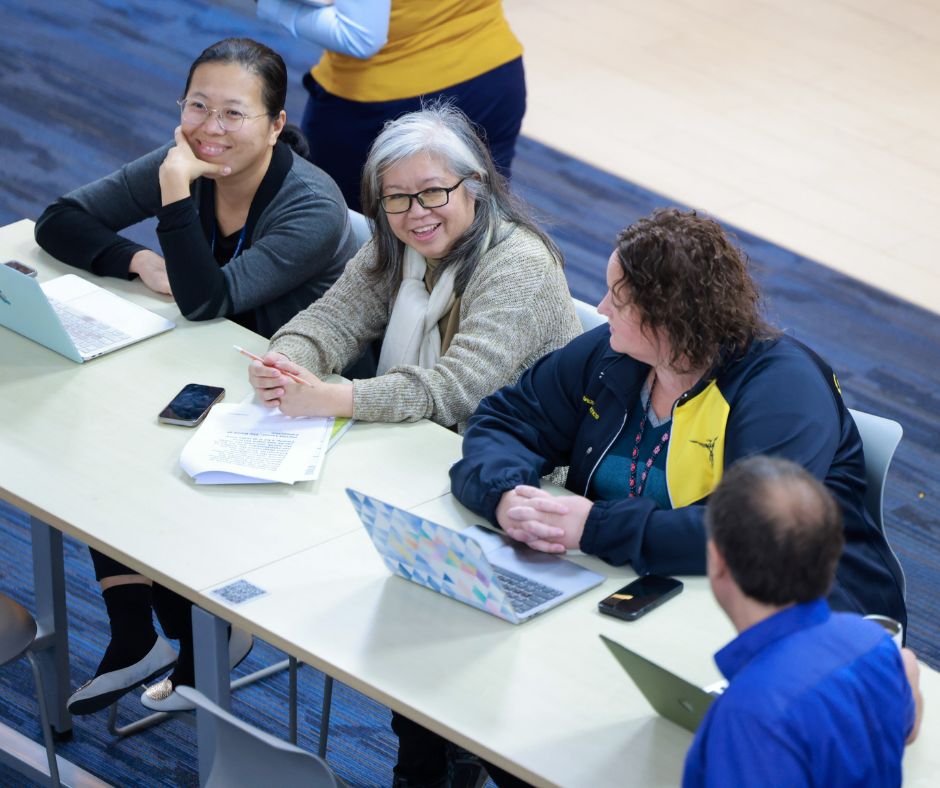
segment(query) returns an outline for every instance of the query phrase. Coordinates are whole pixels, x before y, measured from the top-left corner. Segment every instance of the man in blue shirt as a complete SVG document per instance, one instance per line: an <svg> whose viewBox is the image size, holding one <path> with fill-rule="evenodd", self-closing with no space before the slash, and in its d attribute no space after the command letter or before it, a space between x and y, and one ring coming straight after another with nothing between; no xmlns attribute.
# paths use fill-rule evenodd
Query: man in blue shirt
<svg viewBox="0 0 940 788"><path fill-rule="evenodd" d="M735 463L712 494L706 515L708 574L716 599L741 634L715 655L717 665L731 684L705 716L686 758L683 786L901 785L903 747L916 736L921 711L917 662L910 650L900 651L882 627L855 614L831 612L826 600L844 543L840 510L829 492L801 467L785 460L756 456Z"/></svg>

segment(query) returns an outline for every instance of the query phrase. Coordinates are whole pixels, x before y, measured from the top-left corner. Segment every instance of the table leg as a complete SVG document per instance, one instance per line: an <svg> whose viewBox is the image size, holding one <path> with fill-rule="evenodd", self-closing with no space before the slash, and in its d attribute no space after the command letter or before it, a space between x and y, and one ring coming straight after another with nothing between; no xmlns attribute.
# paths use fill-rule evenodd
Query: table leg
<svg viewBox="0 0 940 788"><path fill-rule="evenodd" d="M66 706L71 687L69 663L67 611L65 601L65 587L63 541L62 533L31 516L31 531L38 634L33 649L41 675L49 718L54 736L59 740L71 737L72 721Z"/></svg>
<svg viewBox="0 0 940 788"><path fill-rule="evenodd" d="M196 688L210 699L225 709L230 709L230 696L228 644L228 626L225 621L194 605L192 609ZM197 714L197 735L199 778L200 787L206 784L214 756L215 722L210 713L199 710Z"/></svg>

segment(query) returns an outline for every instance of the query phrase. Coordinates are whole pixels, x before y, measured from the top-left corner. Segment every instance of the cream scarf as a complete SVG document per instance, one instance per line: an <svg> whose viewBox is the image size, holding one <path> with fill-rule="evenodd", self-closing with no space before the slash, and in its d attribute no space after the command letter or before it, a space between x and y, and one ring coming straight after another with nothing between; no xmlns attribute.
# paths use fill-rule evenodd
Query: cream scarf
<svg viewBox="0 0 940 788"><path fill-rule="evenodd" d="M438 323L451 309L455 303L454 288L454 267L448 267L440 274L430 294L424 282L427 268L426 258L406 244L402 264L402 281L395 299L383 342L377 369L377 375L385 374L390 368L400 365L413 365L428 369L434 367L441 355L441 339Z"/></svg>

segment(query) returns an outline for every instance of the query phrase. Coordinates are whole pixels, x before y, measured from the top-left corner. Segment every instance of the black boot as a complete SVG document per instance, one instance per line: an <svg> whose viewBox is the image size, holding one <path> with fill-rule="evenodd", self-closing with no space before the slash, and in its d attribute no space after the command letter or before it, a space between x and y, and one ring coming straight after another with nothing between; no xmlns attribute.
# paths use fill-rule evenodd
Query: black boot
<svg viewBox="0 0 940 788"><path fill-rule="evenodd" d="M179 641L179 654L176 666L169 677L173 687L182 685L195 686L192 622L192 603L178 594L155 583L153 590L153 606L164 633L168 637Z"/></svg>

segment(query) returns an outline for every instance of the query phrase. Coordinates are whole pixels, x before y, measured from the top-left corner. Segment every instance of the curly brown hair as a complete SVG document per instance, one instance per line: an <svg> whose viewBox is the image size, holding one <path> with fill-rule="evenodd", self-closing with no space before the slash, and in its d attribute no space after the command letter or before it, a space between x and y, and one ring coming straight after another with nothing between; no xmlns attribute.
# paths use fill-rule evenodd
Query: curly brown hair
<svg viewBox="0 0 940 788"><path fill-rule="evenodd" d="M742 355L755 339L777 334L760 315L761 295L749 273L747 256L732 243L718 223L693 211L684 212L674 208L657 210L619 233L616 252L623 274L612 287L614 306L621 307L630 304L637 310L642 326L665 335L672 347L671 363L681 372L710 366L721 352Z"/></svg>

